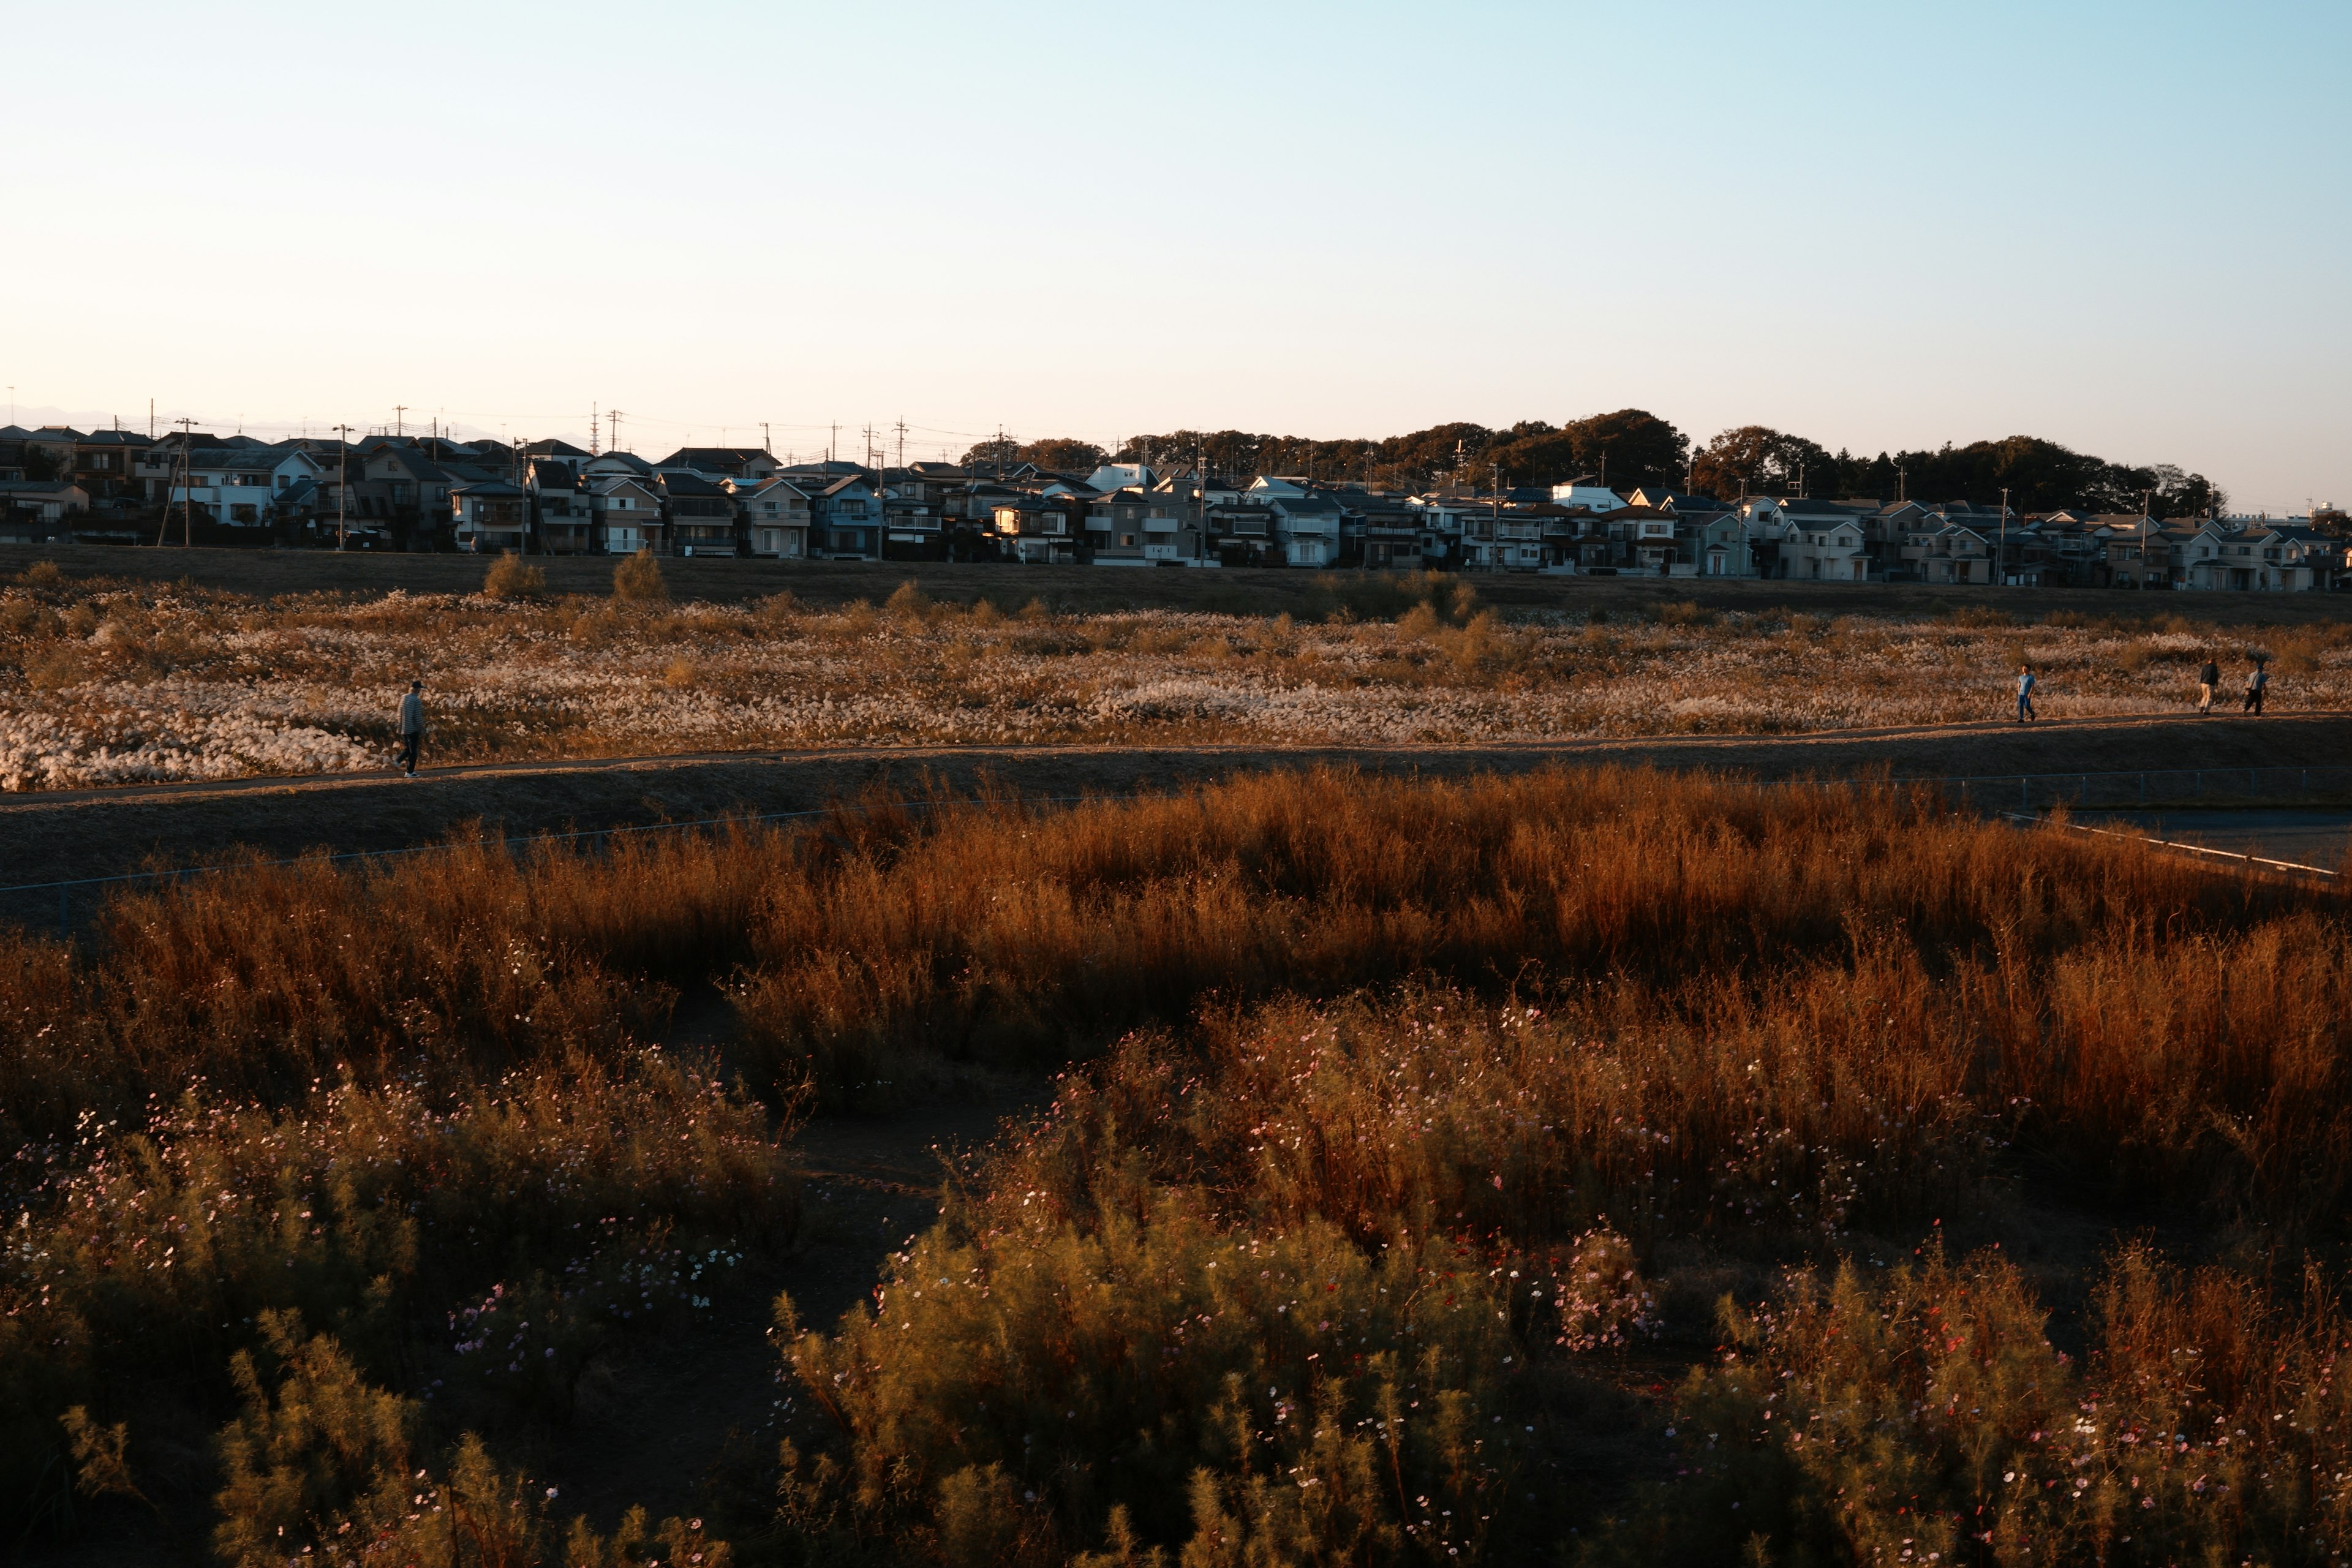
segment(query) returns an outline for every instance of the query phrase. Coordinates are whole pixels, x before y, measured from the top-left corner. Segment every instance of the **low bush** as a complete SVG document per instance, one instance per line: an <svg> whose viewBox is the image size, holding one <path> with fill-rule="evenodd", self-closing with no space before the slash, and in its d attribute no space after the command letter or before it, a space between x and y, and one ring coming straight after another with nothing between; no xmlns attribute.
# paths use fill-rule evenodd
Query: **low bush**
<svg viewBox="0 0 2352 1568"><path fill-rule="evenodd" d="M238 1352L232 1371L245 1407L218 1438L224 1484L215 1502L215 1555L229 1568L279 1568L289 1561L371 1568L553 1567L559 1559L546 1515L555 1489L541 1492L522 1475L500 1469L478 1436L466 1433L437 1465L414 1468L428 1447L423 1406L370 1384L329 1335L302 1340L298 1318L268 1312L261 1318L262 1351L275 1374L266 1378L253 1353ZM659 1561L727 1568L729 1547L702 1536L700 1521L670 1520L649 1529L643 1510L632 1510L614 1536L606 1539L576 1518L560 1552L563 1568L614 1568Z"/></svg>
<svg viewBox="0 0 2352 1568"><path fill-rule="evenodd" d="M485 578L483 592L488 598L501 601L534 600L546 597L548 589L543 570L536 564L527 563L509 550L501 553L489 568Z"/></svg>
<svg viewBox="0 0 2352 1568"><path fill-rule="evenodd" d="M648 549L625 558L614 570L613 596L616 601L644 605L667 605L670 596L667 583L656 559Z"/></svg>
<svg viewBox="0 0 2352 1568"><path fill-rule="evenodd" d="M2098 1334L2086 1367L2050 1345L2042 1310L2013 1265L1990 1253L1955 1265L1933 1247L1875 1279L1847 1264L1828 1281L1805 1274L1754 1312L1726 1304L1723 1364L1694 1373L1680 1393L1667 1434L1681 1448L1675 1479L1647 1494L1583 1560L1591 1564L1696 1561L2147 1563L2332 1561L2352 1539L2352 1394L2341 1386L2347 1328L2327 1284L2315 1279L2300 1308L2217 1269L2182 1282L2139 1247L2118 1257L2100 1290Z"/></svg>
<svg viewBox="0 0 2352 1568"><path fill-rule="evenodd" d="M602 1335L696 1303L689 1277L711 1251L788 1239L798 1219L798 1178L759 1110L656 1053L617 1068L582 1057L489 1085L446 1110L409 1087L326 1089L298 1111L271 1112L188 1096L130 1133L94 1122L77 1145L51 1152L0 1250L0 1496L35 1500L66 1447L63 1412L146 1384L200 1389L253 1342L257 1321L285 1311L328 1329L371 1365L411 1364L423 1321L453 1299L478 1298L503 1280L564 1307L568 1332L543 1323L534 1380L479 1380L459 1393L543 1406L547 1379L572 1380Z"/></svg>
<svg viewBox="0 0 2352 1568"><path fill-rule="evenodd" d="M835 1339L800 1330L788 1300L779 1303L779 1331L815 1441L786 1450L779 1525L806 1562L828 1562L887 1541L909 1555L1048 1565L1097 1544L1112 1553L1180 1548L1184 1563L1397 1562L1478 1555L1491 1538L1523 1541L1530 1510L1511 1484L1538 1445L1523 1415L1534 1388L1524 1328L1540 1319L1540 1339L1610 1335L1638 1309L1613 1238L1591 1237L1566 1274L1610 1273L1604 1289L1521 1296L1518 1279L1463 1243L1405 1236L1370 1251L1319 1222L1258 1232L1221 1227L1184 1194L1137 1190L1087 1226L1073 1225L1043 1193L1003 1192L898 1255L871 1311L854 1314ZM974 1541L991 1542L993 1558L971 1558Z"/></svg>

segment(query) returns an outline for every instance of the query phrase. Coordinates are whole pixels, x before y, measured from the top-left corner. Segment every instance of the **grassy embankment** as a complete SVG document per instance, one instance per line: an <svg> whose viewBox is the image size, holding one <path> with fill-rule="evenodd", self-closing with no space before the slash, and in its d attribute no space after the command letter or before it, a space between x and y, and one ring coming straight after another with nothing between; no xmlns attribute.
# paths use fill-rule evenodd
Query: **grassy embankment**
<svg viewBox="0 0 2352 1568"><path fill-rule="evenodd" d="M16 1159L0 1347L0 1488L54 1531L111 1488L242 1562L372 1540L426 1562L457 1522L529 1563L554 1551L536 1494L490 1456L565 1416L579 1369L696 1304L692 1268L787 1242L796 1209L780 1131L805 1108L855 1112L950 1085L957 1060L1068 1072L1050 1112L961 1175L941 1223L895 1256L871 1307L813 1325L780 1300L776 1340L793 1396L782 1440L745 1451L660 1554L814 1563L1578 1561L2305 1561L2347 1546L2338 1250L2352 1162L2352 1092L2339 1023L2352 1002L2352 932L2333 893L2213 874L2131 845L1990 827L1902 792L1764 791L1620 772L1448 784L1284 775L1046 817L1001 804L635 845L609 861L470 850L375 871L259 870L120 904L89 951L21 938L0 962L0 1106ZM681 985L728 984L740 1026L721 1062L679 1062L639 1046Z"/></svg>

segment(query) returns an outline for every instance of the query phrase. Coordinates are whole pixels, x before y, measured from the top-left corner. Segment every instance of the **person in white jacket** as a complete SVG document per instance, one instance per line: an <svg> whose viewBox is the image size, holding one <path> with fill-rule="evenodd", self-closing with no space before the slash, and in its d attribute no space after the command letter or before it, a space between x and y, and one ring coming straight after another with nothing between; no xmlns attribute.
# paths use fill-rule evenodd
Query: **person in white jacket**
<svg viewBox="0 0 2352 1568"><path fill-rule="evenodd" d="M402 746L395 766L404 770L408 777L415 778L425 731L424 707L421 695L422 679L414 681L399 705L399 726Z"/></svg>

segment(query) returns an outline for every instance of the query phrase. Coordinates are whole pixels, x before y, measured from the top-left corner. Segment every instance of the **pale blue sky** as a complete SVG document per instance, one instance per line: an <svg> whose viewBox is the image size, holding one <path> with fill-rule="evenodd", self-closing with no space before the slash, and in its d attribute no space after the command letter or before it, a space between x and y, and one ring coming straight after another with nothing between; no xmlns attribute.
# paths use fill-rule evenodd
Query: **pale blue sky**
<svg viewBox="0 0 2352 1568"><path fill-rule="evenodd" d="M397 404L480 429L585 435L591 400L628 411L624 438L642 450L772 423L779 450L821 447L824 426L908 423L923 456L1001 423L1023 437L1231 426L1330 437L1647 406L1699 437L1751 420L1861 451L2033 432L2124 461L2179 461L2273 512L2352 498L2351 4L2235 5L1103 5L162 6L77 7L0 5L10 193L0 225L0 372L20 405L145 416L146 400L218 421L381 424Z"/></svg>

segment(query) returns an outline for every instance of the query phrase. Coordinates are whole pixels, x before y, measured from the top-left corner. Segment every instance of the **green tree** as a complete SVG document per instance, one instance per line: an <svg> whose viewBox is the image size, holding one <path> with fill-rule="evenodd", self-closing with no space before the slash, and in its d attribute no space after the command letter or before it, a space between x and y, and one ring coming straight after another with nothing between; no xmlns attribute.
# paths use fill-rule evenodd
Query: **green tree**
<svg viewBox="0 0 2352 1568"><path fill-rule="evenodd" d="M1640 408L1626 408L1570 422L1559 432L1570 443L1579 472L1591 472L1620 491L1637 487L1680 487L1685 483L1689 457L1689 439L1669 422ZM1561 479L1576 477L1562 473Z"/></svg>
<svg viewBox="0 0 2352 1568"><path fill-rule="evenodd" d="M1750 495L1794 495L1817 493L1816 479L1835 489L1837 460L1817 443L1759 426L1747 426L1723 431L1699 449L1692 460L1692 489L1728 502Z"/></svg>
<svg viewBox="0 0 2352 1568"><path fill-rule="evenodd" d="M1073 437L1049 437L1022 444L1010 438L983 440L967 450L961 459L962 466L977 470L1013 469L1025 462L1044 470L1084 477L1107 461L1107 454L1097 445Z"/></svg>

